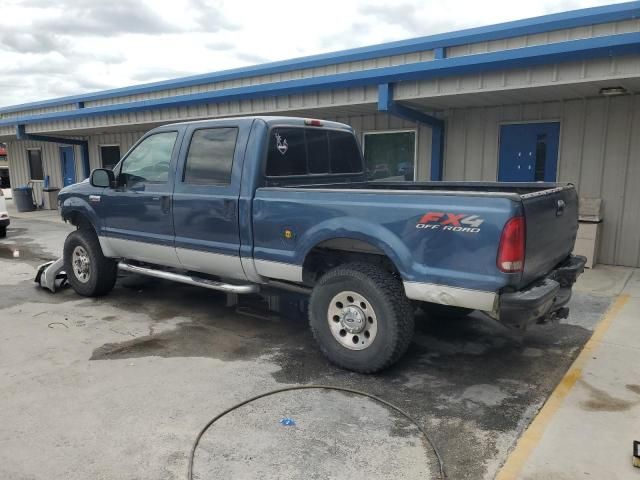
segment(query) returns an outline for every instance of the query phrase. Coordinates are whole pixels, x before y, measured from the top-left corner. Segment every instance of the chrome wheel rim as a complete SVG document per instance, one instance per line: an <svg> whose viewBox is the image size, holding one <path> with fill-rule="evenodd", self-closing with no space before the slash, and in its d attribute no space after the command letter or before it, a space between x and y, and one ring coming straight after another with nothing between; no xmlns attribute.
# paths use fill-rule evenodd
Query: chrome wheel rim
<svg viewBox="0 0 640 480"><path fill-rule="evenodd" d="M87 252L85 248L81 246L74 247L72 254L72 265L74 273L76 279L82 283L86 283L89 281L91 272L90 260Z"/></svg>
<svg viewBox="0 0 640 480"><path fill-rule="evenodd" d="M362 350L368 348L374 341L377 334L377 319L376 314L370 302L361 294L351 291L344 291L334 296L329 305L327 317L330 330L335 339L343 346L351 350Z"/></svg>

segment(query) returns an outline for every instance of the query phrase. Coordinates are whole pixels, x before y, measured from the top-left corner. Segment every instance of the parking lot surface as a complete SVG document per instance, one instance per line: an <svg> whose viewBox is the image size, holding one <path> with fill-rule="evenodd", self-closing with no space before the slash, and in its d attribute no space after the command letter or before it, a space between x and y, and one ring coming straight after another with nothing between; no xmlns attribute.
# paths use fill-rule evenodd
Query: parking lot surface
<svg viewBox="0 0 640 480"><path fill-rule="evenodd" d="M615 295L575 292L569 318L556 326L537 326L522 334L478 315L455 321L440 318L418 318L415 341L402 361L379 375L365 376L334 368L319 353L308 330L306 318L269 313L249 298L241 308L225 306L225 297L212 291L123 274L111 295L100 299L79 298L70 288L53 295L36 287L33 281L37 264L60 255L64 239L72 227L49 221L14 219L7 238L0 243L0 478L23 479L184 479L188 452L199 429L215 414L255 394L292 385L318 384L348 387L377 395L409 412L428 430L442 456L450 479L493 478L518 438L575 358ZM284 393L255 402L228 415L206 433L196 454L196 478L291 479L437 478L436 460L414 425L371 400L344 393L314 391ZM296 426L282 426L282 417L294 418Z"/></svg>

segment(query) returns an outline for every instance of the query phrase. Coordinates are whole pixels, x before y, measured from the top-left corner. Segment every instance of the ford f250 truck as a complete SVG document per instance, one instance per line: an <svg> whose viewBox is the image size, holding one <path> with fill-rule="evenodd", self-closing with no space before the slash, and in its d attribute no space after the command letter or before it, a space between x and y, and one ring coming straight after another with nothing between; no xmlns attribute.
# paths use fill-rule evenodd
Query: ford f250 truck
<svg viewBox="0 0 640 480"><path fill-rule="evenodd" d="M571 255L577 231L577 195L573 185L544 183L396 182L370 180L352 127L329 121L279 117L245 117L171 124L151 130L135 144L113 170L95 169L87 181L64 188L59 197L62 218L77 226L64 243L64 267L74 291L85 296L105 295L114 287L118 269L234 293L251 293L274 288L310 293L309 312L311 330L323 353L338 366L360 372L376 372L401 358L413 338L415 306L456 315L479 309L504 324L520 327L566 315L572 286L584 266L584 258Z"/></svg>

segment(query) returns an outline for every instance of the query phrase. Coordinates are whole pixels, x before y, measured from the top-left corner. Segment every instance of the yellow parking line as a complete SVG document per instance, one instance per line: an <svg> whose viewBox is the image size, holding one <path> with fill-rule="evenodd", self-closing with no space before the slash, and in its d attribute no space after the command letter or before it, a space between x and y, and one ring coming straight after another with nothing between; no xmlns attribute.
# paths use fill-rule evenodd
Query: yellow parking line
<svg viewBox="0 0 640 480"><path fill-rule="evenodd" d="M541 439L546 428L566 397L582 374L582 370L586 362L590 358L593 351L601 341L612 322L629 300L629 295L625 294L619 296L609 309L589 340L537 415L518 441L515 448L511 453L497 476L495 480L513 480L517 479L527 460Z"/></svg>

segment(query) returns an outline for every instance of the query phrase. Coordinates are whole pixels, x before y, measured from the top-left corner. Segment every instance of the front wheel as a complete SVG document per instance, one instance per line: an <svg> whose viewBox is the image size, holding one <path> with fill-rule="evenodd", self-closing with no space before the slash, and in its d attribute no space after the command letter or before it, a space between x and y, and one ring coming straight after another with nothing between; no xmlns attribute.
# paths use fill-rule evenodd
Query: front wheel
<svg viewBox="0 0 640 480"><path fill-rule="evenodd" d="M314 336L325 356L340 367L362 373L374 373L391 365L405 353L412 339L414 330L414 315L409 301L400 282L390 273L374 265L363 263L353 263L337 267L324 275L315 286L310 299L310 325Z"/></svg>
<svg viewBox="0 0 640 480"><path fill-rule="evenodd" d="M81 229L73 232L67 237L64 247L64 266L68 282L77 293L83 296L94 297L105 295L113 289L117 276L117 262L103 255L98 239L93 231L86 229Z"/></svg>

